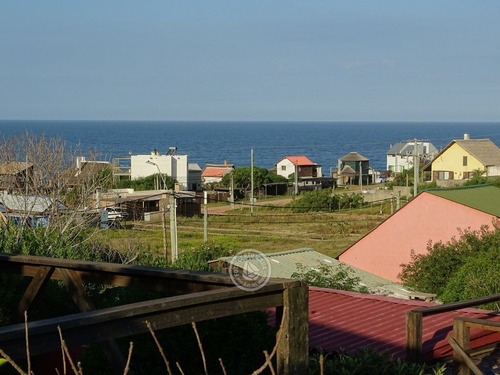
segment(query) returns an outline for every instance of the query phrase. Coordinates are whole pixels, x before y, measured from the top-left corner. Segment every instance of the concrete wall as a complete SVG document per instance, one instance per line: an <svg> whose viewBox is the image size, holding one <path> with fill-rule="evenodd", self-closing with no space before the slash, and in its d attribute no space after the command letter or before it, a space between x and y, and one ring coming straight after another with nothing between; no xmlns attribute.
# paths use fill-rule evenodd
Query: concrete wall
<svg viewBox="0 0 500 375"><path fill-rule="evenodd" d="M379 189L369 190L363 191L363 195L364 201L369 203L379 201L386 199L390 199L392 197L397 197L399 192L401 197L409 197L413 195L413 188L399 187L394 187L394 190L384 189Z"/></svg>

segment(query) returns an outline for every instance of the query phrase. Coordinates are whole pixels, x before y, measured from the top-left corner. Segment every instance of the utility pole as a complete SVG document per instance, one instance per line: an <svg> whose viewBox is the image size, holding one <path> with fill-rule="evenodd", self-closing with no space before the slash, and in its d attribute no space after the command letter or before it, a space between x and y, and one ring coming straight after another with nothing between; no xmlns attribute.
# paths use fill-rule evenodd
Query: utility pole
<svg viewBox="0 0 500 375"><path fill-rule="evenodd" d="M207 192L205 189L204 194L204 242L206 243L208 240L208 220L207 201Z"/></svg>
<svg viewBox="0 0 500 375"><path fill-rule="evenodd" d="M234 170L232 170L230 176L230 209L233 210L234 210Z"/></svg>
<svg viewBox="0 0 500 375"><path fill-rule="evenodd" d="M162 224L163 236L164 256L166 263L168 262L168 248L167 241L166 214L166 207L164 203L162 205Z"/></svg>
<svg viewBox="0 0 500 375"><path fill-rule="evenodd" d="M172 262L176 261L178 257L177 238L177 234L176 211L176 201L175 197L174 192L171 192L169 198L170 219L171 239L172 258Z"/></svg>
<svg viewBox="0 0 500 375"><path fill-rule="evenodd" d="M419 163L418 148L417 139L414 139L414 158L413 162L414 172L414 197L416 197L417 193L417 188L419 180Z"/></svg>
<svg viewBox="0 0 500 375"><path fill-rule="evenodd" d="M359 164L359 179L360 191L362 192L363 189L361 188L363 187L362 184L362 163L360 159Z"/></svg>
<svg viewBox="0 0 500 375"><path fill-rule="evenodd" d="M295 165L294 180L294 194L297 195L299 194L298 183L298 164L297 166L298 161L297 160Z"/></svg>
<svg viewBox="0 0 500 375"><path fill-rule="evenodd" d="M254 206L253 208L254 200L254 156L254 152L252 147L251 152L251 183L250 200L251 216L253 216L254 212Z"/></svg>

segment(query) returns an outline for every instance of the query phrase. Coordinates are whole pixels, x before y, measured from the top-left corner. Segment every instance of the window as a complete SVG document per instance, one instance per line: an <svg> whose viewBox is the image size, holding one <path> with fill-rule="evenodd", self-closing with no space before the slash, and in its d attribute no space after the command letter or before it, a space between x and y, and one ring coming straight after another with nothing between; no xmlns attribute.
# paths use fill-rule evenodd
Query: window
<svg viewBox="0 0 500 375"><path fill-rule="evenodd" d="M282 165L281 168L282 171L286 171L287 167L286 169L286 165Z"/></svg>
<svg viewBox="0 0 500 375"><path fill-rule="evenodd" d="M467 166L468 160L467 161L467 156L463 156L463 166Z"/></svg>
<svg viewBox="0 0 500 375"><path fill-rule="evenodd" d="M450 173L447 171L439 171L439 180L449 180L450 178Z"/></svg>

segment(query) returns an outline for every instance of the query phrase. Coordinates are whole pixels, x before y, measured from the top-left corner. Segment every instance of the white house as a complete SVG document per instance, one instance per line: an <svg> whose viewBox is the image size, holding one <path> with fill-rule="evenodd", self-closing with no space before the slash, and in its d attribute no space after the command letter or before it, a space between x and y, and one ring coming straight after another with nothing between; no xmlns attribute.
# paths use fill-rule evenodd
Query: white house
<svg viewBox="0 0 500 375"><path fill-rule="evenodd" d="M154 150L148 155L132 155L130 159L130 175L132 180L149 176L159 173L167 175L177 180L182 190L199 190L199 185L201 178L201 169L196 163L196 167L188 162L188 155L177 155L177 148L171 147L167 154L160 154L159 150Z"/></svg>
<svg viewBox="0 0 500 375"><path fill-rule="evenodd" d="M415 148L415 141L409 141L407 142L399 142L391 146L387 154L387 170L396 173L400 173L413 167L413 156ZM419 156L420 164L423 165L431 161L438 153L437 148L431 143L427 141L417 141L417 155Z"/></svg>
<svg viewBox="0 0 500 375"><path fill-rule="evenodd" d="M299 155L297 156L287 156L281 160L276 164L276 173L286 178L297 171L299 178L311 178L322 177L321 166L313 162L303 155Z"/></svg>

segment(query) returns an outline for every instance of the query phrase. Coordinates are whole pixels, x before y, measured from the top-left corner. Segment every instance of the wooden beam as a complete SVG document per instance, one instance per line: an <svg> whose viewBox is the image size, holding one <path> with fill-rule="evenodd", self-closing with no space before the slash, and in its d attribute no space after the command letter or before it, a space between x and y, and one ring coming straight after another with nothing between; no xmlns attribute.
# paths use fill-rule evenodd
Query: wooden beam
<svg viewBox="0 0 500 375"><path fill-rule="evenodd" d="M116 338L147 332L148 330L144 322L148 320L154 329L162 329L221 317L262 310L283 304L283 290L262 291L265 287L257 292L249 293L235 288L204 292L158 299L93 311L85 312L32 322L28 324L30 340L30 351L32 355L42 354L60 349L60 344L57 327L61 327L64 339L69 347L95 342L101 342ZM13 358L25 357L24 324L17 324L0 328L0 347Z"/></svg>
<svg viewBox="0 0 500 375"><path fill-rule="evenodd" d="M35 275L20 301L18 307L16 314L16 322L24 322L24 313L29 311L31 306L38 295L39 292L43 287L50 279L55 269L52 267L43 266L38 268L38 271Z"/></svg>
<svg viewBox="0 0 500 375"><path fill-rule="evenodd" d="M57 268L51 278L55 280L65 280L64 275L61 274L60 269L69 269L77 272L83 283L98 283L116 286L145 288L149 290L164 291L178 293L188 293L232 287L233 283L227 274L170 269L95 262L81 261L31 256L21 256L6 254L0 254L0 271L11 272L26 276L35 276L42 265ZM269 283L283 285L283 281L278 279L271 279Z"/></svg>
<svg viewBox="0 0 500 375"><path fill-rule="evenodd" d="M72 298L79 310L83 312L95 310L95 306L86 292L82 281L76 271L65 269L59 269L62 275L65 283ZM115 341L111 340L101 342L100 345L109 363L116 374L122 374L126 366L126 361Z"/></svg>
<svg viewBox="0 0 500 375"><path fill-rule="evenodd" d="M472 307L484 304L489 303L500 301L500 293L487 296L469 300L450 303L443 304L441 305L431 306L413 310L414 311L421 312L425 316L433 315L445 312L453 311L464 308Z"/></svg>
<svg viewBox="0 0 500 375"><path fill-rule="evenodd" d="M454 319L453 326L453 334L454 338L465 354L469 355L468 354L470 351L470 328L468 328L465 321L460 319ZM454 350L453 355L453 366L454 374L463 375L470 375L470 371L469 367L463 357L458 352Z"/></svg>
<svg viewBox="0 0 500 375"><path fill-rule="evenodd" d="M484 375L483 373L477 366L470 357L458 343L451 335L448 340L454 351L454 357L456 352L467 366L466 374L469 375L470 373L470 369L476 375Z"/></svg>
<svg viewBox="0 0 500 375"><path fill-rule="evenodd" d="M417 362L421 361L422 340L423 318L423 314L419 311L414 310L406 313L406 361Z"/></svg>
<svg viewBox="0 0 500 375"><path fill-rule="evenodd" d="M309 294L307 285L299 285L301 286L291 287L284 290L283 297L283 307L284 305L282 330L277 352L277 373L284 375L299 375L308 373L309 360L308 353L308 298Z"/></svg>

